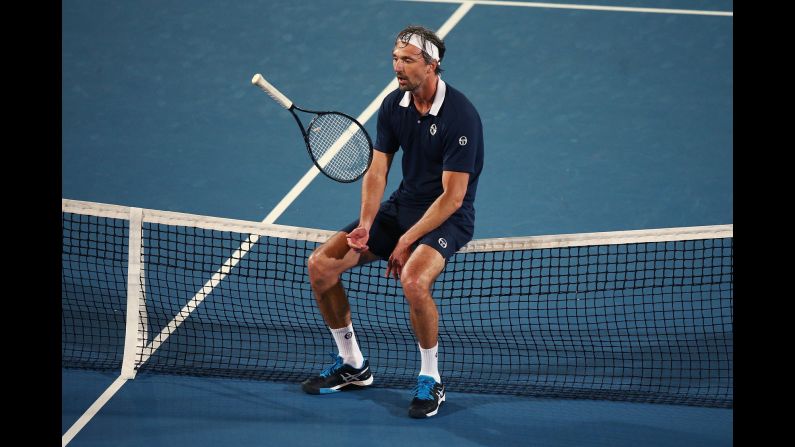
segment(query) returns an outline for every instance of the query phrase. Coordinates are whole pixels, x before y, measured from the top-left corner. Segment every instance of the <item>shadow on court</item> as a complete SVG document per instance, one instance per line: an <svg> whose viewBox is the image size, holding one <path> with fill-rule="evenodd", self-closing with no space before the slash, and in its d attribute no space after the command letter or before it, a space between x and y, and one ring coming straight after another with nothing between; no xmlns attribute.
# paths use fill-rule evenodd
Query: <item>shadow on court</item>
<svg viewBox="0 0 795 447"><path fill-rule="evenodd" d="M449 392L437 416L422 421L408 417L407 410L411 397L411 389L369 388L318 396L305 394L298 383L279 383L249 380L151 374L141 374L135 379L127 382L70 446L103 445L110 439L118 440L117 445L139 445L144 437L148 445L189 445L196 447L215 445L356 445L366 439L368 445L493 446L531 445L536 446L717 446L732 444L732 410L685 406L580 400L552 400L504 395ZM90 402L77 398L83 394L95 399L107 377L90 371L64 370L64 425L71 425ZM84 385L96 381L96 387Z"/></svg>

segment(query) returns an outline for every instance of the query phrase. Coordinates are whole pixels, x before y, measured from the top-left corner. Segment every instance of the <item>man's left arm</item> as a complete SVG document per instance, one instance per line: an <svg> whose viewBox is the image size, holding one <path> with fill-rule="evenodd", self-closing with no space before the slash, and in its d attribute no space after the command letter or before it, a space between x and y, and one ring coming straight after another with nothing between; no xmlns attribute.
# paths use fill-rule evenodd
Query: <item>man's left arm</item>
<svg viewBox="0 0 795 447"><path fill-rule="evenodd" d="M460 208L466 195L470 174L466 172L443 171L442 180L443 192L431 205L420 219L408 230L402 235L388 261L387 276L393 271L396 278L398 278L411 253L410 248L414 242L443 223Z"/></svg>

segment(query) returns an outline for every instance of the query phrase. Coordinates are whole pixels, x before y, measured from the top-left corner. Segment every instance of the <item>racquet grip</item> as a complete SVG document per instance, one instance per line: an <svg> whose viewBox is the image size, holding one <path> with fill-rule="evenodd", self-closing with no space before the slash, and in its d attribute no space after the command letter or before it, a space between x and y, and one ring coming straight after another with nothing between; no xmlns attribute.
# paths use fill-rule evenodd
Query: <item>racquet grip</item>
<svg viewBox="0 0 795 447"><path fill-rule="evenodd" d="M258 86L273 99L283 107L288 110L292 107L293 103L283 94L268 82L264 78L261 74L257 73L252 79L252 84Z"/></svg>

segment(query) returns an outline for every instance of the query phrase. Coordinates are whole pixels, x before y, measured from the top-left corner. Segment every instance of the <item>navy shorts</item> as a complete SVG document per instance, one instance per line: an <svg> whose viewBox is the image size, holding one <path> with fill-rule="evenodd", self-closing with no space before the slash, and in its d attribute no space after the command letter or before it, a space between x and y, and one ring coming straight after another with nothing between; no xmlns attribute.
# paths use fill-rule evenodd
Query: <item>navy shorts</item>
<svg viewBox="0 0 795 447"><path fill-rule="evenodd" d="M388 259L401 236L423 216L426 210L401 206L388 199L381 204L369 233L369 239L367 244L372 253L384 259ZM419 244L428 245L436 250L447 260L473 238L474 226L465 222L459 221L455 216L451 216L448 220L416 241L412 246L412 250ZM359 226L358 219L341 230L348 233Z"/></svg>

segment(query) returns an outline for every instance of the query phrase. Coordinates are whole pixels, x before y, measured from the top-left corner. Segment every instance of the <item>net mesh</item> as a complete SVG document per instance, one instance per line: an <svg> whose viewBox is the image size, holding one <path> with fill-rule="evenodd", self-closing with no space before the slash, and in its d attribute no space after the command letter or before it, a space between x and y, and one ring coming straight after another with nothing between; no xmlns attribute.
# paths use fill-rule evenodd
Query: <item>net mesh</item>
<svg viewBox="0 0 795 447"><path fill-rule="evenodd" d="M329 177L342 182L352 182L360 178L366 171L370 164L372 155L370 139L360 125L347 116L333 112L321 114L315 117L310 124L307 132L309 147L313 159L322 172Z"/></svg>
<svg viewBox="0 0 795 447"><path fill-rule="evenodd" d="M118 369L121 364L125 332L125 304L127 300L128 221L85 214L64 214L63 220L62 289L62 356L64 366L84 367L98 369Z"/></svg>
<svg viewBox="0 0 795 447"><path fill-rule="evenodd" d="M659 233L639 232L472 241L451 259L432 291L439 311L439 368L448 390L552 397L602 399L728 407L733 405L733 238L729 226ZM299 382L321 371L337 348L315 305L306 271L306 259L328 232L145 210L140 242L142 267L136 286L140 302L137 346L131 354L137 371ZM127 298L128 208L64 201L63 223L62 336L64 366L99 369L122 368ZM372 368L376 387L413 387L421 361L402 291L397 280L384 278L385 262L376 262L343 274L359 343Z"/></svg>

